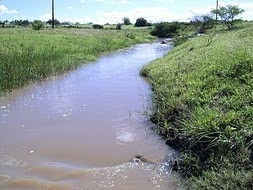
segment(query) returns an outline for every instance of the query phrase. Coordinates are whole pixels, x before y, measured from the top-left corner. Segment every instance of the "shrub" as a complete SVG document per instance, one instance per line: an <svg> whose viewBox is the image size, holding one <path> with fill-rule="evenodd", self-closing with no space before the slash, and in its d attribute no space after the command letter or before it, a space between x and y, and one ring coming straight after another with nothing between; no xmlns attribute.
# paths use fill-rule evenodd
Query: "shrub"
<svg viewBox="0 0 253 190"><path fill-rule="evenodd" d="M197 29L199 33L207 33L205 32L209 29L212 29L216 23L216 21L214 20L212 15L201 15L193 17L192 21L191 19L191 24Z"/></svg>
<svg viewBox="0 0 253 190"><path fill-rule="evenodd" d="M131 25L130 19L128 17L124 17L122 20L125 26L126 25Z"/></svg>
<svg viewBox="0 0 253 190"><path fill-rule="evenodd" d="M60 25L61 24L60 21L59 21L56 19L54 19L54 23L56 25ZM52 19L50 19L45 23L48 24L52 25L53 21Z"/></svg>
<svg viewBox="0 0 253 190"><path fill-rule="evenodd" d="M128 33L127 32L126 37L131 39L135 39L136 37L134 33Z"/></svg>
<svg viewBox="0 0 253 190"><path fill-rule="evenodd" d="M118 30L121 30L122 28L122 24L120 23L119 22L116 26L117 31Z"/></svg>
<svg viewBox="0 0 253 190"><path fill-rule="evenodd" d="M151 31L151 35L158 36L156 37L163 38L169 38L167 37L171 38L178 34L178 32L179 30L184 28L184 25L182 23L176 22L169 23L167 22L162 22L160 23L155 25L155 28Z"/></svg>
<svg viewBox="0 0 253 190"><path fill-rule="evenodd" d="M93 27L91 28L96 29L103 29L104 28L103 25L95 24L91 26Z"/></svg>
<svg viewBox="0 0 253 190"><path fill-rule="evenodd" d="M146 26L152 26L152 23L148 22L147 21Z"/></svg>
<svg viewBox="0 0 253 190"><path fill-rule="evenodd" d="M147 20L143 18L139 18L136 20L135 27L143 27L147 26Z"/></svg>
<svg viewBox="0 0 253 190"><path fill-rule="evenodd" d="M32 28L35 30L40 30L44 28L44 23L43 22L39 20L35 20L32 24Z"/></svg>

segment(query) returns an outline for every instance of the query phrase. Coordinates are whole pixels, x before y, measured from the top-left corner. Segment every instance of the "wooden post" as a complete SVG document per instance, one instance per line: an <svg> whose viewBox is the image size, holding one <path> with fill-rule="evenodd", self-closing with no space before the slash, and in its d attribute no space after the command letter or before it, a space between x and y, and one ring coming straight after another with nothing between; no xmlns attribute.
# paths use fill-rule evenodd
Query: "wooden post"
<svg viewBox="0 0 253 190"><path fill-rule="evenodd" d="M54 29L55 28L55 24L54 11L54 0L52 0L52 28Z"/></svg>
<svg viewBox="0 0 253 190"><path fill-rule="evenodd" d="M218 13L217 12L219 8L219 0L217 0L216 5L216 22L218 19Z"/></svg>

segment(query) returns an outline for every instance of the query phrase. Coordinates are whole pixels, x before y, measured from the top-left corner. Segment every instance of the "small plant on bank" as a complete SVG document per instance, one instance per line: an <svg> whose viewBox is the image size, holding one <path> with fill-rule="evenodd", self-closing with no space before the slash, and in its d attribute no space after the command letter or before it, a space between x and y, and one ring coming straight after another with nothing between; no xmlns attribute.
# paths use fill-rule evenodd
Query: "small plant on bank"
<svg viewBox="0 0 253 190"><path fill-rule="evenodd" d="M39 20L35 20L32 24L32 28L35 30L40 30L44 28L44 23L43 22Z"/></svg>

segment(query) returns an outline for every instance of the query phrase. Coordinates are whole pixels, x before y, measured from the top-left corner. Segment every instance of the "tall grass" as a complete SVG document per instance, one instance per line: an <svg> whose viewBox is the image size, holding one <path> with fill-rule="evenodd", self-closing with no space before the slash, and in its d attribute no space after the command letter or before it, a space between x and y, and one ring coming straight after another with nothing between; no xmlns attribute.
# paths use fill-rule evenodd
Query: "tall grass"
<svg viewBox="0 0 253 190"><path fill-rule="evenodd" d="M117 31L113 30L71 29L72 30L64 29L52 30L34 31L30 29L1 29L0 34L0 91L10 90L22 86L31 81L38 80L74 69L86 62L96 60L102 52L110 51L126 47L138 43L144 42L153 39L149 34L147 30L127 30Z"/></svg>
<svg viewBox="0 0 253 190"><path fill-rule="evenodd" d="M248 23L245 28L229 32L221 31L217 33L214 31L208 35L191 39L185 43L177 47L165 57L150 64L142 69L142 74L148 77L154 89L153 98L153 111L151 119L157 124L156 130L163 135L169 144L181 150L184 160L181 165L182 173L187 177L192 189L251 189L253 186L253 25Z"/></svg>

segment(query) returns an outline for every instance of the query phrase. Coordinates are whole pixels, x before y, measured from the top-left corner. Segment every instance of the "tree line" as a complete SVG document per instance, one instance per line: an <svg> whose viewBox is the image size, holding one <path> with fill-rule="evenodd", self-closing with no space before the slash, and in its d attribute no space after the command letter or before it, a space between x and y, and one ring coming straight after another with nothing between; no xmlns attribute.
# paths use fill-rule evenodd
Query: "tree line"
<svg viewBox="0 0 253 190"><path fill-rule="evenodd" d="M163 22L155 24L148 22L145 18L141 17L136 20L134 24L132 24L128 17L123 18L121 23L116 24L115 29L122 29L123 25L134 25L136 27L143 27L150 26L154 25L155 26L151 34L160 37L172 37L176 36L179 32L183 30L189 26L192 26L198 29L198 33L205 33L209 29L218 24L222 24L226 26L229 30L233 29L240 20L236 19L238 15L242 14L245 10L242 9L235 5L229 5L225 6L222 6L217 9L213 9L209 14L203 15L195 15L189 23L179 22ZM26 27L31 25L36 31L43 28L47 25L52 25L52 19L47 20L49 21L43 22L39 20L36 20L32 22L28 21L29 20L0 21L0 27L21 26ZM78 27L81 23L76 23L74 24L70 22L61 22L55 18L54 23L57 26L62 26L71 28L72 27ZM103 29L104 25L89 23L95 29ZM216 14L218 16L219 20L214 19ZM106 25L110 25L108 22Z"/></svg>

